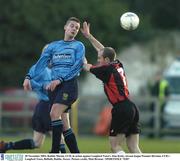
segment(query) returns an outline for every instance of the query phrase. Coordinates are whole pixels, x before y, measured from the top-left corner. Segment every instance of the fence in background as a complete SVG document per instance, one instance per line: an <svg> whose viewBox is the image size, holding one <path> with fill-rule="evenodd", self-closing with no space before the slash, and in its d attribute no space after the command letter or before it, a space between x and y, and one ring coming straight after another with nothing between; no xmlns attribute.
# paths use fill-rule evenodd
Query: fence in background
<svg viewBox="0 0 180 161"><path fill-rule="evenodd" d="M15 132L20 131L27 132L31 130L31 119L35 105L38 100L33 100L29 98L15 97L10 98L2 96L0 98L0 133L9 132ZM154 137L158 137L162 134L170 133L174 134L179 133L180 135L180 129L176 128L175 129L163 128L160 126L162 117L160 111L159 105L157 99L148 97L144 98L140 97L134 97L133 100L139 107L140 111L140 120L141 124L142 134L148 135L150 134L154 136ZM93 96L88 96L86 97L81 97L77 106L78 110L72 113L71 116L75 115L76 123L76 127L75 131L77 131L81 134L92 134L94 126L97 121L99 114L104 107L110 106L107 101L105 97ZM155 106L154 111L150 109L150 104L153 102ZM153 124L151 123L153 119ZM179 120L180 122L180 117Z"/></svg>
<svg viewBox="0 0 180 161"><path fill-rule="evenodd" d="M29 131L31 124L31 119L35 105L37 102L37 100L35 99L29 98L25 96L23 98L21 97L14 97L0 96L0 133L3 132L25 132Z"/></svg>

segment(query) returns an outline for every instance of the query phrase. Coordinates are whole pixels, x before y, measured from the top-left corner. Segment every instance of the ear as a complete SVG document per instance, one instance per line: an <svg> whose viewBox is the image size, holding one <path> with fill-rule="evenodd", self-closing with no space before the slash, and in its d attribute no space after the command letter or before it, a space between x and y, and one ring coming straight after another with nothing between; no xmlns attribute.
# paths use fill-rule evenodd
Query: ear
<svg viewBox="0 0 180 161"><path fill-rule="evenodd" d="M110 59L107 57L106 56L105 61L106 63L110 63Z"/></svg>

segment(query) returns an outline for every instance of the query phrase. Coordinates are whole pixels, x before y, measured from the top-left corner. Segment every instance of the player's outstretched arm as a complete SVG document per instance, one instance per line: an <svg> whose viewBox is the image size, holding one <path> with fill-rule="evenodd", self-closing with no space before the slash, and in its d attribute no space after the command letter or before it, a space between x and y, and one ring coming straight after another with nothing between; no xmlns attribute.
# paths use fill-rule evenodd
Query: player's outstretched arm
<svg viewBox="0 0 180 161"><path fill-rule="evenodd" d="M84 23L83 21L83 28L81 28L81 31L82 33L90 42L97 51L98 53L99 51L100 50L104 48L104 47L90 32L90 24L85 21Z"/></svg>
<svg viewBox="0 0 180 161"><path fill-rule="evenodd" d="M90 69L92 66L92 64L88 64L86 62L83 66L83 69L86 71L90 71Z"/></svg>

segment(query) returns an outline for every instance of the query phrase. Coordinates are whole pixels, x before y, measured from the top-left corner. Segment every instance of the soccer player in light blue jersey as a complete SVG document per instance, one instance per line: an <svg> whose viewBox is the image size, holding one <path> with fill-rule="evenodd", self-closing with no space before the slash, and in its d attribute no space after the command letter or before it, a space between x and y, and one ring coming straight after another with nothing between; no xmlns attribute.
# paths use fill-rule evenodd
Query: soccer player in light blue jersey
<svg viewBox="0 0 180 161"><path fill-rule="evenodd" d="M2 141L0 143L0 153L4 153L8 150L12 150L14 149L16 150L40 148L43 143L45 138L45 134L51 130L51 126L50 111L51 108L48 96L48 93L46 89L45 88L47 84L51 81L51 71L48 67L40 73L40 74L30 81L32 91L34 91L37 95L39 101L36 106L34 111L32 119L33 137L32 139L23 139L18 141L12 142L8 142L6 143ZM65 148L64 144L60 144L60 148L61 152L65 152ZM33 74L34 73L35 65L30 68L29 73Z"/></svg>
<svg viewBox="0 0 180 161"><path fill-rule="evenodd" d="M78 91L77 78L82 68L85 55L85 48L82 42L75 40L75 38L79 31L80 27L80 20L74 17L70 17L67 21L64 27L64 39L59 41L55 41L47 45L43 51L41 56L39 60L37 61L35 70L34 74L28 73L24 82L24 88L29 90L30 86L29 81L35 77L43 71L48 64L50 60L52 64L52 79L51 83L46 87L49 89L51 97L50 101L53 103L52 108L50 114L51 118L52 132L52 144L51 153L59 153L59 143L61 139L58 137L62 135L63 129L62 115L64 111L70 107L76 100L78 96ZM66 144L69 143L71 149L77 149L72 152L76 153L79 152L74 134L70 131L66 132L72 136L67 141L65 137Z"/></svg>

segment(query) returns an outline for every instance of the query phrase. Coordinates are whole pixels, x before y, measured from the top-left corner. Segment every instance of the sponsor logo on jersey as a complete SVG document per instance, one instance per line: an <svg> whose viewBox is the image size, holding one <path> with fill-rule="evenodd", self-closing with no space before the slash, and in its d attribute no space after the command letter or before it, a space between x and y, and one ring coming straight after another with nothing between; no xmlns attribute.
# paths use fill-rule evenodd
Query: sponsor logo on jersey
<svg viewBox="0 0 180 161"><path fill-rule="evenodd" d="M54 54L53 59L71 59L72 58L71 54L67 54L63 53L65 54L58 53L56 54Z"/></svg>

